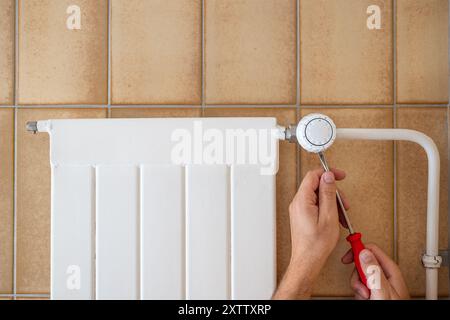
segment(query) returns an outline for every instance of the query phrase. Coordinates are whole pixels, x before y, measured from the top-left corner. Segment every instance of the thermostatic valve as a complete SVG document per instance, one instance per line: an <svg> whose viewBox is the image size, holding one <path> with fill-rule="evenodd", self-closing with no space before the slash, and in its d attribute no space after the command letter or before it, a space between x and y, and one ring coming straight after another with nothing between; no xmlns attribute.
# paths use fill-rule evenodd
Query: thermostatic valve
<svg viewBox="0 0 450 320"><path fill-rule="evenodd" d="M328 116L317 113L313 113L305 116L301 119L297 126L296 133L297 140L301 147L310 152L315 153L323 152L331 146L336 138L336 127L333 121Z"/></svg>

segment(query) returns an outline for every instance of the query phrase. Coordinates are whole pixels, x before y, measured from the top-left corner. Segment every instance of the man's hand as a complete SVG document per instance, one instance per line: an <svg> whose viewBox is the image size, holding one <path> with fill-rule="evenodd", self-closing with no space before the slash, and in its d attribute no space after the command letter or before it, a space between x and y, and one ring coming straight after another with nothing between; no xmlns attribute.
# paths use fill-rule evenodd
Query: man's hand
<svg viewBox="0 0 450 320"><path fill-rule="evenodd" d="M302 182L298 191L289 207L292 247L290 264L273 298L280 299L310 298L313 284L331 252L336 246L339 236L339 219L336 195L336 185L335 180L342 180L346 176L343 171L335 169L330 172L325 172L322 168L307 173ZM343 198L344 205L348 209L347 202Z"/></svg>
<svg viewBox="0 0 450 320"><path fill-rule="evenodd" d="M355 298L359 300L389 300L408 299L410 298L407 287L400 270L396 263L389 258L380 248L373 244L367 244L365 250L361 251L360 256L361 265L365 273L367 278L372 277L378 280L375 284L376 288L371 287L370 291L360 280L357 272L354 270L350 280L350 284L355 293ZM349 264L353 262L353 255L350 249L342 258L342 262L345 264Z"/></svg>

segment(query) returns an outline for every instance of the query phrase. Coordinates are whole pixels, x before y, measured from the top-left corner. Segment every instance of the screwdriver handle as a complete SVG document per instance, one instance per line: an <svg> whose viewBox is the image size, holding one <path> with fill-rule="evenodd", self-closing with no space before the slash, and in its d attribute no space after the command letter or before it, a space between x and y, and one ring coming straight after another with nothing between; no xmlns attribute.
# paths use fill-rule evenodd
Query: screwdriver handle
<svg viewBox="0 0 450 320"><path fill-rule="evenodd" d="M365 286L367 286L367 279L365 274L362 268L359 257L361 251L365 249L365 247L362 242L361 239L362 236L361 233L353 233L349 235L348 235L346 239L351 245L354 259L354 263L355 265L361 281L362 281Z"/></svg>

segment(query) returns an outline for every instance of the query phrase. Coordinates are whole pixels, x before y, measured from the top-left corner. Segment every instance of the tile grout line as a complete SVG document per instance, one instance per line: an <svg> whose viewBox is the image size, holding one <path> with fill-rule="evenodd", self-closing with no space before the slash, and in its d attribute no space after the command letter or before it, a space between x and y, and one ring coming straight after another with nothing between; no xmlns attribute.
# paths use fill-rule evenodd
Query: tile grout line
<svg viewBox="0 0 450 320"><path fill-rule="evenodd" d="M448 92L449 98L448 96L449 102L447 108L447 157L448 155L447 164L447 170L450 171L450 139L449 128L450 122L449 124L450 108L450 76L449 72L450 62L450 24L448 21L448 44L447 42L448 50L448 67L447 65L448 71ZM447 231L448 235L447 244L447 253L449 253L450 247L450 225L448 222ZM450 180L447 176L447 184L448 188L447 195L448 199L450 199ZM447 204L447 213L448 221L450 221L450 206ZM448 7L448 18L450 22L450 4ZM450 271L448 277L448 285L450 289ZM450 293L449 291L448 297L450 297Z"/></svg>
<svg viewBox="0 0 450 320"><path fill-rule="evenodd" d="M112 13L111 0L108 0L108 6L107 11L108 9L107 22L107 74L107 118L111 118L111 15Z"/></svg>
<svg viewBox="0 0 450 320"><path fill-rule="evenodd" d="M14 165L13 174L13 181L14 185L13 196L13 299L16 300L17 294L17 116L18 112L17 105L18 81L18 49L19 45L18 40L18 20L19 16L18 12L19 6L18 0L15 0L14 29L14 60L15 58L14 67L14 134L14 154L13 167Z"/></svg>
<svg viewBox="0 0 450 320"><path fill-rule="evenodd" d="M201 3L201 117L204 117L205 105L206 107L205 98L205 45L205 0L202 0Z"/></svg>
<svg viewBox="0 0 450 320"><path fill-rule="evenodd" d="M447 170L449 170L450 168L450 138L449 129L450 125L449 121L450 111L450 101L447 110L447 158L448 156L447 163ZM447 241L447 247L446 249L448 254L450 251L450 224L448 224L447 229L448 238ZM450 207L448 204L447 206L447 211L448 221L450 221ZM447 196L449 200L450 198L450 187L449 187L447 191ZM448 278L448 283L450 289L450 273L449 271ZM447 185L450 186L450 179L447 176ZM449 63L450 61L450 46L449 48ZM449 291L448 297L450 297L450 293ZM450 23L449 25L449 30L450 28ZM449 8L449 12L450 14L450 10ZM449 87L449 91L450 93L450 89Z"/></svg>
<svg viewBox="0 0 450 320"><path fill-rule="evenodd" d="M393 127L397 129L397 65L396 61L397 57L397 1L393 0L392 5L392 50L393 60L392 64L393 70L393 80L392 78L393 86ZM397 180L397 142L393 140L393 207L393 228L394 226L393 234L394 240L393 247L394 261L398 264L398 216L397 203L398 205L397 192L398 187Z"/></svg>
<svg viewBox="0 0 450 320"><path fill-rule="evenodd" d="M130 109L137 108L135 109L142 108L164 108L169 109L173 108L184 109L199 109L203 107L200 105L166 105L156 104L152 105L138 104L135 105L131 104L129 105L111 105L112 110L113 109Z"/></svg>
<svg viewBox="0 0 450 320"><path fill-rule="evenodd" d="M14 34L14 51L13 58L14 56L13 71L13 83L14 87L13 94L13 105L16 106L17 102L17 84L18 78L17 74L18 68L18 61L17 57L18 51L17 45L18 47L18 34L17 30L18 10L18 0L15 0L14 5L14 26L13 30Z"/></svg>
<svg viewBox="0 0 450 320"><path fill-rule="evenodd" d="M46 109L67 108L80 109L84 108L89 109L97 109L108 108L112 109L155 108L175 108L188 109L192 108L197 109L201 109L202 105L166 105L158 104L118 105L98 104L94 105L74 104L28 105L17 105L0 105L0 108L37 109ZM203 106L205 109L224 108L259 108L294 109L298 107L297 103L292 105L274 104L224 104L222 105L207 105ZM305 109L394 109L394 104L386 105L306 105L304 104L300 106ZM434 104L430 103L428 104L396 104L396 109L409 108L447 108L448 104Z"/></svg>
<svg viewBox="0 0 450 320"><path fill-rule="evenodd" d="M60 105L54 104L56 105L15 105L14 107L18 109L107 109L107 104L99 105L80 105L74 104ZM6 105L5 107L1 106L0 107L1 108L6 108Z"/></svg>
<svg viewBox="0 0 450 320"><path fill-rule="evenodd" d="M441 107L444 108L448 105L447 104L437 103L419 104L404 104L396 103L396 107L399 108L437 108Z"/></svg>

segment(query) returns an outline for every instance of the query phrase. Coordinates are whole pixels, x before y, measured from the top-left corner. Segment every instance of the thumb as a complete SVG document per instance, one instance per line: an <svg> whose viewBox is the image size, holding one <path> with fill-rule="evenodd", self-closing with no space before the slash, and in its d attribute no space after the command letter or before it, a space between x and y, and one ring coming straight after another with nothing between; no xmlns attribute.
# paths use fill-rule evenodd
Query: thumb
<svg viewBox="0 0 450 320"><path fill-rule="evenodd" d="M335 177L333 172L329 171L330 172L324 172L321 177L320 181L319 190L319 219L325 219L329 221L329 219L338 219L337 207L336 194L336 188Z"/></svg>
<svg viewBox="0 0 450 320"><path fill-rule="evenodd" d="M390 295L389 286L388 282L378 261L374 254L368 249L365 249L360 252L359 258L362 269L363 270L367 280L367 286L371 291L371 300L385 299L389 299Z"/></svg>

